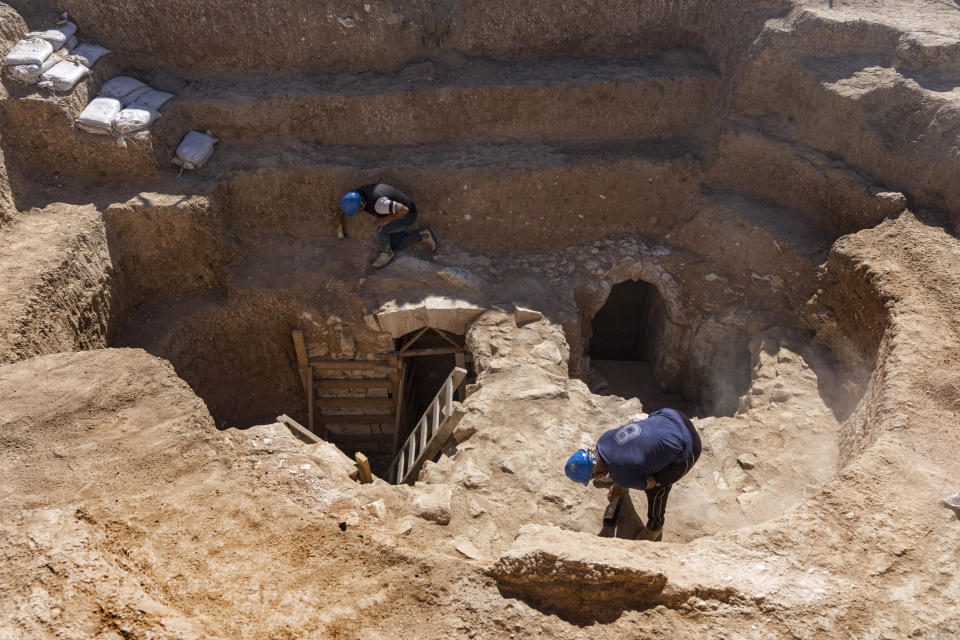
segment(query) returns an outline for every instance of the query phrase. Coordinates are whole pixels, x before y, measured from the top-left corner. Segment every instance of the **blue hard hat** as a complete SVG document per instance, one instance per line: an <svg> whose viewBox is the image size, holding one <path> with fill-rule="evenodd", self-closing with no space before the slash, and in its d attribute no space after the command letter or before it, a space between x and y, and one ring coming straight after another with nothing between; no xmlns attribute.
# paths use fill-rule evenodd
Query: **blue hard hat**
<svg viewBox="0 0 960 640"><path fill-rule="evenodd" d="M357 191L350 191L343 195L340 201L340 208L348 217L352 217L363 205L363 199Z"/></svg>
<svg viewBox="0 0 960 640"><path fill-rule="evenodd" d="M575 482L588 486L590 480L594 474L594 455L588 449L581 449L574 453L568 460L565 466L565 472L568 478Z"/></svg>

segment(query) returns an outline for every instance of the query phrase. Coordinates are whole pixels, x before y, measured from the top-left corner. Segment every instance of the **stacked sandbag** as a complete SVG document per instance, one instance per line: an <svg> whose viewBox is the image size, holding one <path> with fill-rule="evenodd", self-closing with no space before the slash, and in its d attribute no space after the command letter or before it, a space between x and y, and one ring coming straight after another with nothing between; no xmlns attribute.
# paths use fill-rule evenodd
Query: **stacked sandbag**
<svg viewBox="0 0 960 640"><path fill-rule="evenodd" d="M75 38L77 27L75 23L69 21L64 24L54 28L38 31L33 31L26 34L26 38L31 39L42 39L49 42L55 51L67 47L71 38Z"/></svg>
<svg viewBox="0 0 960 640"><path fill-rule="evenodd" d="M100 89L98 98L92 101L76 120L79 129L92 133L117 136L119 145L125 146L125 137L146 128L155 120L161 116L159 109L174 96L170 93L156 90L136 79L128 76L116 76L106 81Z"/></svg>
<svg viewBox="0 0 960 640"><path fill-rule="evenodd" d="M117 116L123 108L119 100L107 97L99 97L92 100L76 120L77 125L81 130L91 133L105 135L111 135L113 131L113 123Z"/></svg>
<svg viewBox="0 0 960 640"><path fill-rule="evenodd" d="M77 27L73 22L66 21L62 25L53 28L29 32L24 39L18 42L7 56L3 63L9 77L25 84L36 84L41 87L64 91L72 90L81 79L90 74L90 67L110 50L91 43L79 43L76 36Z"/></svg>
<svg viewBox="0 0 960 640"><path fill-rule="evenodd" d="M41 74L61 60L53 54L53 47L48 41L38 38L30 38L19 41L8 54L4 62L8 76L20 82L27 83L34 83L40 78Z"/></svg>

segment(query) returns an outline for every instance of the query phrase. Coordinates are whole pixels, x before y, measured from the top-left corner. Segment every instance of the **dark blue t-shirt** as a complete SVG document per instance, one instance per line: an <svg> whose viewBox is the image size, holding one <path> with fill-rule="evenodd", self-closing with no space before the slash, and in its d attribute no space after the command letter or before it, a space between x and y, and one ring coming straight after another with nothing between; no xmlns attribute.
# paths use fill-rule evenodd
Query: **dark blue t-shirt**
<svg viewBox="0 0 960 640"><path fill-rule="evenodd" d="M663 409L651 413L647 419L633 422L604 433L597 442L597 451L614 482L622 487L636 489L646 489L647 478L672 464L683 461L693 453L693 441L681 415L673 409Z"/></svg>

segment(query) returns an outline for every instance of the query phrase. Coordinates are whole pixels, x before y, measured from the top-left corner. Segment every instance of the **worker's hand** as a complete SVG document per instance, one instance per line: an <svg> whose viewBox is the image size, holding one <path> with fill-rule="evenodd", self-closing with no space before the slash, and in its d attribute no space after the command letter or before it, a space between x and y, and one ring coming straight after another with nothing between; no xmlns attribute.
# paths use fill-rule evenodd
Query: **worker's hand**
<svg viewBox="0 0 960 640"><path fill-rule="evenodd" d="M609 502L620 497L623 495L624 491L623 487L615 484L608 490L608 494L607 498Z"/></svg>
<svg viewBox="0 0 960 640"><path fill-rule="evenodd" d="M393 217L387 217L389 218L384 218L375 222L372 228L375 230L380 231L387 225L394 221Z"/></svg>
<svg viewBox="0 0 960 640"><path fill-rule="evenodd" d="M338 239L342 239L346 238L344 229L342 225L337 225L336 230L336 234Z"/></svg>

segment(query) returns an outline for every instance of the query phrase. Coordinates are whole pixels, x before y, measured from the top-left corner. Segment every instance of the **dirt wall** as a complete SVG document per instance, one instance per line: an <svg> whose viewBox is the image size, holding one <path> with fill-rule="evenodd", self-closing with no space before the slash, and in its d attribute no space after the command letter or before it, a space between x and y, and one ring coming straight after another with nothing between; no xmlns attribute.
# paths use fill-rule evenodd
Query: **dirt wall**
<svg viewBox="0 0 960 640"><path fill-rule="evenodd" d="M521 7L506 1L453 0L378 1L341 0L325 3L300 0L285 3L282 11L269 2L214 0L198 3L191 0L171 0L161 3L144 0L125 1L122 8L95 0L17 0L10 4L40 17L45 9L51 18L55 11L68 10L87 35L130 58L132 63L143 68L166 67L191 77L217 73L340 70L392 70L412 60L450 49L499 58L528 58L577 54L596 56L640 56L682 44L710 44L712 49L726 49L732 41L754 31L763 18L782 9L787 3L782 0L741 0L721 4L687 0L673 2L616 0L604 3L580 3L567 0L536 0ZM215 47L210 39L217 34Z"/></svg>
<svg viewBox="0 0 960 640"><path fill-rule="evenodd" d="M0 58L4 58L17 41L27 30L26 24L20 15L5 3L0 3ZM7 167L3 132L0 132L0 225L9 220L16 212ZM0 83L0 110L9 97L7 89L4 85Z"/></svg>

